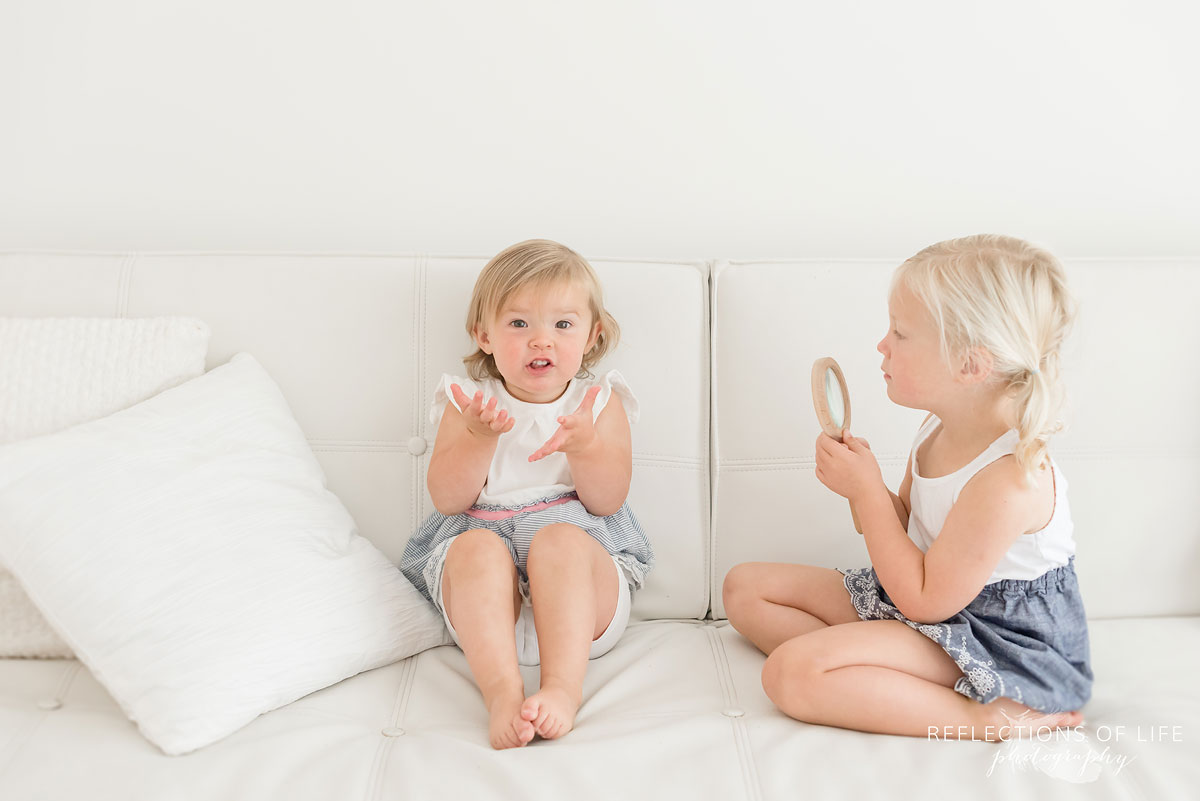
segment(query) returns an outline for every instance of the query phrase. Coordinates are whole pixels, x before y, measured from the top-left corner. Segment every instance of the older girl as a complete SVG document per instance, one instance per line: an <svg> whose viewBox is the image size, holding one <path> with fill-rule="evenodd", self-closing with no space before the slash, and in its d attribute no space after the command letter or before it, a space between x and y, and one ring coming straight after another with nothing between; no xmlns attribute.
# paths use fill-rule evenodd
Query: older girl
<svg viewBox="0 0 1200 801"><path fill-rule="evenodd" d="M923 736L1001 739L1026 726L1076 726L1092 685L1086 619L1073 562L1075 548L1065 477L1047 451L1061 403L1060 349L1074 314L1061 265L1049 253L1009 236L974 236L931 245L896 270L889 295L889 331L878 345L888 397L900 405L930 411L915 438L898 495L888 492L868 444L846 432L841 443L823 433L816 442L816 478L851 501L861 523L872 567L840 572L812 566L752 563L737 566L725 577L724 598L731 624L768 655L761 678L768 696L787 714L800 720L866 731Z"/></svg>

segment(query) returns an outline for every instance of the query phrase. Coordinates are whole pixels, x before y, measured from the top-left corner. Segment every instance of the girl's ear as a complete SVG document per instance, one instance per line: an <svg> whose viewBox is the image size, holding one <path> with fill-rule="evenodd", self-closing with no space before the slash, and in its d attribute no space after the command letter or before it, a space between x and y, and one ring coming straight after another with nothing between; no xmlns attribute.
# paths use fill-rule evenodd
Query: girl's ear
<svg viewBox="0 0 1200 801"><path fill-rule="evenodd" d="M601 323L598 320L594 325L586 347L584 352L586 353L591 351L595 346L602 331Z"/></svg>
<svg viewBox="0 0 1200 801"><path fill-rule="evenodd" d="M485 353L491 355L491 350L490 340L486 329L476 326L474 330L474 338L479 349Z"/></svg>
<svg viewBox="0 0 1200 801"><path fill-rule="evenodd" d="M968 384L975 384L982 383L990 377L994 364L994 357L987 349L981 346L977 346L966 351L960 374L961 379Z"/></svg>

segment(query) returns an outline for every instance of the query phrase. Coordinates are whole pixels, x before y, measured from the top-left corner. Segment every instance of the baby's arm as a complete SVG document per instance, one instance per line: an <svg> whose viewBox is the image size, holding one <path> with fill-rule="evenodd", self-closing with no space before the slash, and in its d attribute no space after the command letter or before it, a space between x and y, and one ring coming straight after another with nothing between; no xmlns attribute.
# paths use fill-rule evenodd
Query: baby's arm
<svg viewBox="0 0 1200 801"><path fill-rule="evenodd" d="M448 401L440 423L427 475L427 485L436 510L447 516L461 513L472 506L484 485L501 434L513 429L513 421L505 411L495 412L496 398L491 399L485 406L482 393L477 392L473 398L468 398L456 384L451 389L464 412Z"/></svg>
<svg viewBox="0 0 1200 801"><path fill-rule="evenodd" d="M630 426L620 397L614 392L595 422L595 436L589 445L579 451L566 453L578 496L585 507L594 516L607 516L618 511L627 498L632 475L632 458Z"/></svg>
<svg viewBox="0 0 1200 801"><path fill-rule="evenodd" d="M632 471L631 436L628 420L619 396L614 392L594 422L592 408L601 388L595 385L589 389L580 405L573 414L559 417L560 427L542 447L528 458L534 462L558 451L566 455L579 499L590 513L597 516L606 516L617 512L627 497Z"/></svg>

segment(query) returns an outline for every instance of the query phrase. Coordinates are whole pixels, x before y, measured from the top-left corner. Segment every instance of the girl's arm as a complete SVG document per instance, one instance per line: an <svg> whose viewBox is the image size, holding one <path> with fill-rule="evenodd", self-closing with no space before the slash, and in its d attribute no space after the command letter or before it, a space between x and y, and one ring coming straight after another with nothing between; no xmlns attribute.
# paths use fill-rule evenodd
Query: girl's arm
<svg viewBox="0 0 1200 801"><path fill-rule="evenodd" d="M477 392L473 398L468 398L456 384L451 389L464 411L460 412L452 402L448 401L441 420L427 474L427 485L435 507L441 513L448 516L460 513L471 507L484 486L500 435L512 429L513 423L505 411L495 413L496 399L492 399L484 406L482 393Z"/></svg>
<svg viewBox="0 0 1200 801"><path fill-rule="evenodd" d="M865 493L856 503L869 554L882 584L902 613L917 623L941 622L960 611L976 597L1003 556L1017 538L1030 529L1038 528L1030 511L1038 509L1040 487L1027 488L1014 457L1005 456L980 471L965 485L932 546L923 554L898 525L893 504L882 486Z"/></svg>
<svg viewBox="0 0 1200 801"><path fill-rule="evenodd" d="M911 508L910 504L911 478L911 466L912 460L910 455L903 478L897 493L888 492L901 527L907 530L908 522ZM869 445L864 439L860 441L869 449Z"/></svg>
<svg viewBox="0 0 1200 801"><path fill-rule="evenodd" d="M555 452L565 452L579 498L589 513L598 516L606 516L615 513L625 501L631 481L632 465L631 438L629 423L620 398L614 391L593 424L592 407L601 387L590 388L579 408L572 415L559 417L560 427L553 437L529 458L535 461Z"/></svg>
<svg viewBox="0 0 1200 801"><path fill-rule="evenodd" d="M912 459L910 455L902 481L897 493L889 493L897 517L902 528L907 531L908 524L911 511L911 502L910 498L912 478L911 469Z"/></svg>

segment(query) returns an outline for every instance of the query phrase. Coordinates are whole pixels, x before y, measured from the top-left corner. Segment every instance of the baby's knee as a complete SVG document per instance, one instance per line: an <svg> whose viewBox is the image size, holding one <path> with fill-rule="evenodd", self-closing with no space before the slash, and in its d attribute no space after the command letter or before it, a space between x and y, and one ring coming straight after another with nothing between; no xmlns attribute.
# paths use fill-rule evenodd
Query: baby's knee
<svg viewBox="0 0 1200 801"><path fill-rule="evenodd" d="M529 547L528 561L531 566L539 562L556 561L562 558L569 558L576 555L589 544L590 538L580 527L567 523L554 523L541 528L534 534Z"/></svg>
<svg viewBox="0 0 1200 801"><path fill-rule="evenodd" d="M456 536L447 553L447 564L475 564L504 560L512 560L507 546L500 536L487 529L472 529Z"/></svg>

